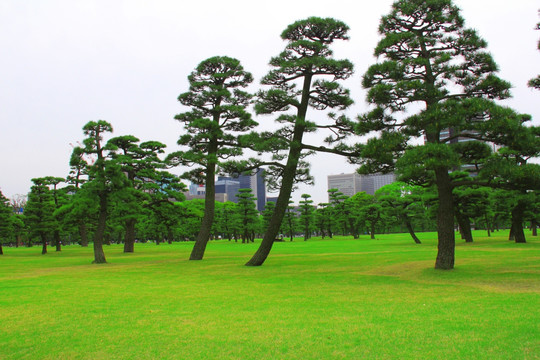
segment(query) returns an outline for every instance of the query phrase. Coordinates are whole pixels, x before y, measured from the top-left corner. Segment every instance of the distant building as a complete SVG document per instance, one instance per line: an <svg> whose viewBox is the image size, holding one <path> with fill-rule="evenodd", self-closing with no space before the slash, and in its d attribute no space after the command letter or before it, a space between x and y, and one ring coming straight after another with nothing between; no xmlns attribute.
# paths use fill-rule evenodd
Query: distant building
<svg viewBox="0 0 540 360"><path fill-rule="evenodd" d="M328 178L328 189L338 189L338 191L349 197L354 195L359 192L365 192L372 195L380 188L385 185L390 184L396 181L395 174L392 173L388 174L379 174L361 175L357 173L353 173L351 174L329 175Z"/></svg>
<svg viewBox="0 0 540 360"><path fill-rule="evenodd" d="M235 181L239 182L239 189L246 188L250 188L252 192L256 199L256 207L258 211L263 211L266 204L266 186L264 178L265 169L257 169L256 173L252 175L240 175L236 177L219 177L218 180L228 180ZM229 199L232 201L237 202L237 198L235 193L235 199ZM238 193L238 190L235 192Z"/></svg>
<svg viewBox="0 0 540 360"><path fill-rule="evenodd" d="M333 189L338 189L340 192L349 197L361 191L361 186L362 184L361 179L361 175L357 173L350 174L328 175L328 190Z"/></svg>
<svg viewBox="0 0 540 360"><path fill-rule="evenodd" d="M277 201L278 197L267 197L266 202L269 203L267 202L272 202L277 203Z"/></svg>
<svg viewBox="0 0 540 360"><path fill-rule="evenodd" d="M189 187L189 195L194 196L201 195L205 195L206 191L205 186L200 184L191 184Z"/></svg>
<svg viewBox="0 0 540 360"><path fill-rule="evenodd" d="M228 201L232 201L236 203L237 199L236 195L238 194L240 187L240 182L235 180L224 179L219 177L215 184L215 188L216 194L226 194Z"/></svg>
<svg viewBox="0 0 540 360"><path fill-rule="evenodd" d="M379 174L361 175L361 181L362 185L360 190L372 195L379 189L384 186L392 183L396 181L396 177L394 173L390 173L388 174Z"/></svg>
<svg viewBox="0 0 540 360"><path fill-rule="evenodd" d="M238 202L237 194L241 188L251 188L253 194L256 198L256 206L258 211L263 211L266 204L266 186L264 178L264 169L258 169L254 175L240 175L236 177L231 177L219 176L215 184L216 201L224 202L229 201L236 203ZM189 196L185 197L188 199L199 198L204 198L206 190L204 185L196 184L191 184L189 188Z"/></svg>
<svg viewBox="0 0 540 360"><path fill-rule="evenodd" d="M204 200L205 198L205 194L199 194L193 195L188 192L184 193L186 200L200 199ZM216 193L215 196L215 201L220 202L225 202L230 200L229 198L228 200L227 194L221 193Z"/></svg>

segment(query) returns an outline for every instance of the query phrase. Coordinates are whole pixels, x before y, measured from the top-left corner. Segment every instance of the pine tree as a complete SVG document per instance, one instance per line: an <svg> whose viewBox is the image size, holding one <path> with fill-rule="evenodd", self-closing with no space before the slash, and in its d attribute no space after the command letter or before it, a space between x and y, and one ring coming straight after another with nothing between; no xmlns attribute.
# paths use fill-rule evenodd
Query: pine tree
<svg viewBox="0 0 540 360"><path fill-rule="evenodd" d="M394 3L390 14L382 18L379 29L382 38L375 49L375 55L383 61L370 67L363 78L363 86L368 89L368 101L375 105L375 109L361 118L358 131L361 135L375 132L379 134L369 140L362 150L362 172L394 171L396 159L401 159L397 170L424 177L418 181L425 184L431 182L435 184L438 192L438 252L435 267L439 269L453 269L455 258L453 185L450 172L465 162L453 145L461 137L498 142L502 131L508 133L513 124L521 124L519 116L509 114L509 110L498 107L492 100L509 98L510 84L500 79L495 75L497 67L491 56L485 50L487 44L473 30L465 28L458 8L449 0L399 0ZM411 137L424 138L426 143L421 146L411 146L406 144ZM412 115L404 113L411 105L420 109Z"/></svg>
<svg viewBox="0 0 540 360"><path fill-rule="evenodd" d="M342 22L329 18L312 17L290 24L280 36L288 42L284 51L269 61L273 68L260 82L272 88L259 93L255 109L258 114L271 114L284 112L275 120L284 126L271 134L262 134L262 139L254 149L262 152L269 151L273 153L273 160L267 163L270 184L280 189L274 213L258 250L246 264L248 266L259 266L263 264L271 250L283 220L295 182L300 181L312 181L305 157L318 151L343 155L351 155L351 150L343 141L352 131L353 125L345 116L332 113L328 114L328 122L310 120L307 109L322 110L332 109L342 111L352 104L348 90L343 88L338 81L351 77L353 66L349 60L336 60L332 58L332 51L329 46L336 40L347 40L348 26ZM330 131L331 135L326 138L327 145L311 145L305 141L304 135L318 130ZM254 167L262 165L255 162Z"/></svg>
<svg viewBox="0 0 540 360"><path fill-rule="evenodd" d="M242 148L237 137L257 125L246 109L251 100L252 95L240 89L249 86L253 79L251 74L245 70L237 59L226 57L212 57L201 62L188 78L190 85L189 91L181 94L178 98L181 104L191 108L191 110L177 115L175 119L183 123L186 131L177 142L181 145L188 146L189 150L177 152L168 157L170 162L189 166L196 165L199 166L182 176L200 184L205 183L205 210L200 230L190 256L190 260L202 260L209 239L214 217L215 207L215 178L217 169L222 161L242 154Z"/></svg>

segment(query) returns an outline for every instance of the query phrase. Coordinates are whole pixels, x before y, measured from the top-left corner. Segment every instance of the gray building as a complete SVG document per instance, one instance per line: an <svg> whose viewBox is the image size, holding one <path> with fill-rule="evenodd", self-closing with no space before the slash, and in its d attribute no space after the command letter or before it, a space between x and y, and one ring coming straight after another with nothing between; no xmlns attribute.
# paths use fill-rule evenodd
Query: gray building
<svg viewBox="0 0 540 360"><path fill-rule="evenodd" d="M361 180L361 175L357 173L353 173L350 174L329 175L327 179L328 181L328 190L333 189L338 189L340 192L349 197L361 191L361 187L362 183Z"/></svg>
<svg viewBox="0 0 540 360"><path fill-rule="evenodd" d="M392 173L388 174L378 174L362 175L355 173L350 174L328 175L328 189L336 188L345 195L350 197L359 192L365 192L372 195L380 188L385 185L390 184L396 181L395 174Z"/></svg>
<svg viewBox="0 0 540 360"><path fill-rule="evenodd" d="M227 201L237 202L237 195L239 191L240 187L240 182L235 180L225 179L219 177L215 184L215 188L216 194L227 194Z"/></svg>
<svg viewBox="0 0 540 360"><path fill-rule="evenodd" d="M236 177L218 177L218 181L216 184L216 193L218 192L217 183L224 182L228 181L232 183L238 183L238 188L234 189L233 185L230 185L231 192L229 196L229 201L237 202L238 200L236 194L238 194L238 190L242 188L250 188L252 192L256 199L256 206L258 211L263 211L266 204L266 186L264 178L264 169L258 169L255 174L251 175L240 175ZM225 192L225 187L219 190Z"/></svg>

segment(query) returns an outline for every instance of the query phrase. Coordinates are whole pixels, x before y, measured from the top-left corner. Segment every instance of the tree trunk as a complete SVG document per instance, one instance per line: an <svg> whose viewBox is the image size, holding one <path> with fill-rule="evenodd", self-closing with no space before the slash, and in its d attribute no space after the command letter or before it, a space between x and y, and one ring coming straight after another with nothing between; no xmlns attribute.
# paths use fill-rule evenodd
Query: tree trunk
<svg viewBox="0 0 540 360"><path fill-rule="evenodd" d="M302 99L298 110L287 160L285 167L283 170L281 187L273 213L260 245L257 251L249 261L244 265L249 266L259 266L263 264L271 250L282 223L284 215L289 205L290 196L292 192L298 164L302 150L302 140L306 126L305 122L307 110L309 103L312 75L306 75L304 78L302 92Z"/></svg>
<svg viewBox="0 0 540 360"><path fill-rule="evenodd" d="M0 241L0 255L3 255L4 254L3 251L2 243Z"/></svg>
<svg viewBox="0 0 540 360"><path fill-rule="evenodd" d="M55 230L53 235L55 243L56 251L59 252L61 251L61 241L60 234L59 230Z"/></svg>
<svg viewBox="0 0 540 360"><path fill-rule="evenodd" d="M523 229L523 220L525 209L525 203L522 201L518 201L518 202L512 211L512 228L514 232L515 243L526 243L525 235Z"/></svg>
<svg viewBox="0 0 540 360"><path fill-rule="evenodd" d="M404 221L407 229L409 233L413 239L416 244L421 244L421 242L415 233L410 220L407 215L404 215Z"/></svg>
<svg viewBox="0 0 540 360"><path fill-rule="evenodd" d="M456 217L460 228L460 232L463 240L464 239L467 243L473 242L473 240L469 217L462 214L458 211L456 211Z"/></svg>
<svg viewBox="0 0 540 360"><path fill-rule="evenodd" d="M485 224L486 224L487 236L490 237L491 237L491 229L490 231L491 224L490 224L488 219L487 214L484 214Z"/></svg>
<svg viewBox="0 0 540 360"><path fill-rule="evenodd" d="M536 220L532 220L531 223L532 236L538 236L537 232L538 224Z"/></svg>
<svg viewBox="0 0 540 360"><path fill-rule="evenodd" d="M510 229L509 234L508 240L510 241L514 241L515 239L515 231L513 222L512 221Z"/></svg>
<svg viewBox="0 0 540 360"><path fill-rule="evenodd" d="M354 225L354 221L351 217L349 220L349 224L351 232L351 235L352 233L354 239L358 239L359 237L358 231Z"/></svg>
<svg viewBox="0 0 540 360"><path fill-rule="evenodd" d="M167 238L168 244L172 244L173 240L173 232L171 228L169 227L167 227Z"/></svg>
<svg viewBox="0 0 540 360"><path fill-rule="evenodd" d="M447 168L438 168L435 172L439 204L437 218L438 246L438 252L435 265L435 269L449 270L454 268L455 256L455 243L454 220L454 208L451 181Z"/></svg>
<svg viewBox="0 0 540 360"><path fill-rule="evenodd" d="M88 247L88 235L86 225L83 221L79 225L79 232L81 239L81 246L84 247Z"/></svg>
<svg viewBox="0 0 540 360"><path fill-rule="evenodd" d="M42 243L42 255L47 254L47 243L46 238L42 233L41 237Z"/></svg>
<svg viewBox="0 0 540 360"><path fill-rule="evenodd" d="M249 266L259 266L263 264L271 250L274 242L279 232L283 218L289 204L289 200L293 185L296 172L296 168L300 155L301 150L299 145L293 145L290 150L288 161L283 173L281 189L271 218L260 245L258 249L251 259L244 265Z"/></svg>
<svg viewBox="0 0 540 360"><path fill-rule="evenodd" d="M214 218L215 208L215 172L216 166L215 162L208 160L208 162L205 180L205 208L200 230L197 236L196 241L191 253L189 260L202 260L204 255L207 244L209 240L211 230ZM217 143L209 146L213 147L209 151L209 157L216 156L217 148Z"/></svg>
<svg viewBox="0 0 540 360"><path fill-rule="evenodd" d="M135 229L136 219L128 219L125 223L126 229L124 245L124 249L123 252L126 253L133 253L134 251L135 235Z"/></svg>
<svg viewBox="0 0 540 360"><path fill-rule="evenodd" d="M99 193L99 208L98 223L97 228L94 235L93 245L94 253L94 259L93 263L97 264L106 263L105 255L103 249L103 242L106 225L107 213L107 195L103 193Z"/></svg>

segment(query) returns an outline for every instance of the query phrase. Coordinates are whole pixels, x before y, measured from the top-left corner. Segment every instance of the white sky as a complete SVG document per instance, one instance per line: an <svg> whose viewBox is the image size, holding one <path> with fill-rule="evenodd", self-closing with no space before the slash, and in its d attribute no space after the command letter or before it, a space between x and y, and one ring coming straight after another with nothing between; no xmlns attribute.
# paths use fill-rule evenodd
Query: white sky
<svg viewBox="0 0 540 360"><path fill-rule="evenodd" d="M69 171L70 144L83 139L82 126L91 120L103 119L113 124L114 136L132 134L143 140L158 140L168 145L167 153L178 149L176 142L182 127L172 117L183 110L175 98L188 89L187 76L200 61L215 55L236 57L255 78L255 90L261 77L269 70L268 60L283 50L285 43L278 37L288 24L310 16L333 17L349 24L351 40L335 47L335 58L347 58L355 64L355 75L346 85L351 91L356 103L348 113L351 118L366 110L365 92L361 87L361 76L374 61L373 50L379 38L377 31L380 17L389 12L392 0L365 1L351 0L322 1L318 0L230 1L102 0L0 0L0 188L6 197L29 192L32 177L51 176L65 177ZM534 124L540 125L540 93L526 87L527 81L540 73L540 52L536 50L539 33L533 30L539 19L540 0L454 0L462 8L467 27L478 29L500 67L500 77L513 83L513 99L503 103L521 112L533 115ZM353 172L355 168L339 157L318 155L311 160L316 183L313 187L303 186L292 196L297 202L303 192L311 194L316 203L327 201L327 175ZM260 117L259 123L273 123L272 117Z"/></svg>

